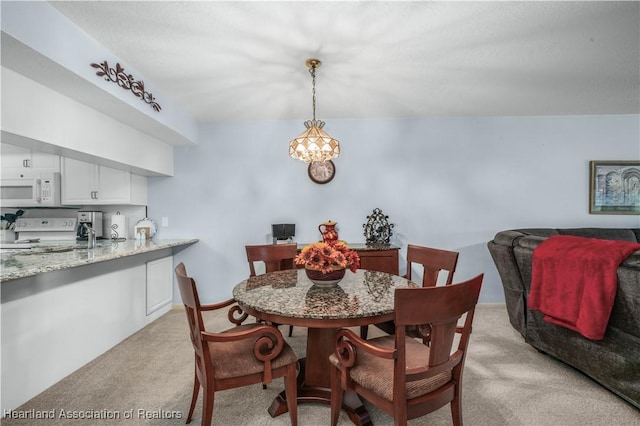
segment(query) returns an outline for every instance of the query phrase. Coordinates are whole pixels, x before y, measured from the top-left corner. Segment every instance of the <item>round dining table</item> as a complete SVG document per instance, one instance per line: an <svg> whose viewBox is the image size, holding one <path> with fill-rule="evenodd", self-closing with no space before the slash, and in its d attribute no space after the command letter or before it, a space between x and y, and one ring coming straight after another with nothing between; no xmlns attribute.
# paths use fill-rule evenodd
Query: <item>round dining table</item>
<svg viewBox="0 0 640 426"><path fill-rule="evenodd" d="M245 312L267 322L303 327L307 328L306 358L300 360L300 372L298 378L298 403L317 402L330 404L330 377L331 365L328 358L334 350L336 332L341 328L363 326L393 320L394 288L420 286L402 277L388 273L360 269L355 272L347 271L344 278L336 285L331 287L318 286L308 279L304 269L265 273L245 280L234 286L233 297ZM359 397L354 392L346 392L343 401L343 408L355 424L362 425L372 424L369 416ZM286 397L283 391L277 396L269 409L270 416L274 417L287 412Z"/></svg>

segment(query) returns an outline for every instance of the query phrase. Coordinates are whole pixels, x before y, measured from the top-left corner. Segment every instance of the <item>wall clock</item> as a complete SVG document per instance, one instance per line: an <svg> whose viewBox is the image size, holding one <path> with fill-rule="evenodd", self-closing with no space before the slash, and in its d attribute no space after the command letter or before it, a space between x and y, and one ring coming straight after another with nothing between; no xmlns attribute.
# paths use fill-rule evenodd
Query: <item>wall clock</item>
<svg viewBox="0 0 640 426"><path fill-rule="evenodd" d="M335 164L330 160L322 162L311 162L308 167L308 175L312 181L318 184L325 184L329 182L334 178L335 174Z"/></svg>

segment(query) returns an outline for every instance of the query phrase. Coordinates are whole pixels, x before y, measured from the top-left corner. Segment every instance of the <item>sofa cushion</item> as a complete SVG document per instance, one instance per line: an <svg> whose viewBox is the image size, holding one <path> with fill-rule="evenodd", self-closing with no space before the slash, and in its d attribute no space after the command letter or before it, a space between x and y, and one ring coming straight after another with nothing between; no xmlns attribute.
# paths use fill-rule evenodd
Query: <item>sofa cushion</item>
<svg viewBox="0 0 640 426"><path fill-rule="evenodd" d="M632 242L639 242L636 235L632 229L627 228L623 229L619 228L571 228L567 229L556 229L560 235L569 235L587 238L594 238L610 240L620 240Z"/></svg>

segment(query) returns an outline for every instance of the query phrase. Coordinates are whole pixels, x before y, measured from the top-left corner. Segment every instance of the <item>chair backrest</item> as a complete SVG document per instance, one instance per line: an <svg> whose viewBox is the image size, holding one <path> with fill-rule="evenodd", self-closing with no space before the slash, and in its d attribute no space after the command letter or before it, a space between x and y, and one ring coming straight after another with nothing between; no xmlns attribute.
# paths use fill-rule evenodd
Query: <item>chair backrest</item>
<svg viewBox="0 0 640 426"><path fill-rule="evenodd" d="M438 281L440 271L447 271L448 274L445 285L449 285L453 282L453 278L455 271L459 254L458 252L450 251L439 249L409 244L407 248L407 267L406 278L411 280L412 272L412 263L420 264L424 267L422 285L424 287L429 287L436 286Z"/></svg>
<svg viewBox="0 0 640 426"><path fill-rule="evenodd" d="M245 246L250 269L250 276L256 276L255 262L263 262L265 266L265 272L271 272L295 268L294 259L297 254L297 244L293 243L291 244L276 244L254 245L249 245Z"/></svg>
<svg viewBox="0 0 640 426"><path fill-rule="evenodd" d="M208 364L201 361L210 357L208 345L203 345L202 335L201 332L205 331L201 308L195 280L187 275L186 268L182 262L176 266L175 270L178 286L189 324L190 333L190 337L196 356L196 365L199 371L204 371Z"/></svg>
<svg viewBox="0 0 640 426"><path fill-rule="evenodd" d="M420 325L429 324L431 329L428 355L430 359L424 359L424 368L412 370L412 375L406 374L406 381L411 381L433 376L453 367L452 374L457 381L461 375L469 339L476 304L478 300L483 278L483 273L474 278L460 283L445 286L418 288L396 288L394 295L394 317L397 354L395 380L405 383L406 362L405 358L405 349L406 327L410 325ZM460 337L457 350L452 352L453 343L456 332L460 333ZM464 325L458 328L458 321L465 313Z"/></svg>

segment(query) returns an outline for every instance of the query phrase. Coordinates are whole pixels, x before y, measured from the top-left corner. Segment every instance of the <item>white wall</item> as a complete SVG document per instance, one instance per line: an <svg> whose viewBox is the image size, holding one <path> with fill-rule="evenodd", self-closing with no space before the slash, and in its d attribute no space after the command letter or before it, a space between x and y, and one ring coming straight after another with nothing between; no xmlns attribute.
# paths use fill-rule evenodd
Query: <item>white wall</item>
<svg viewBox="0 0 640 426"><path fill-rule="evenodd" d="M159 229L159 237L201 238L189 251L176 254L176 262L184 261L190 273L200 282L203 302L230 298L233 286L249 274L243 245L268 242L271 223L295 223L299 243L320 239L316 225L329 219L337 221L341 239L351 242L364 242L362 223L375 207L381 208L395 225L392 243L402 246L401 266L407 242L461 251L456 282L485 272L480 302L500 302L504 300L501 283L485 244L500 230L524 227L640 227L640 217L624 215L592 215L588 214L589 160L640 160L640 116L446 118L406 120L329 120L324 129L342 142L342 156L336 160L337 176L327 185L316 185L308 179L305 165L288 157L288 141L303 130L302 122L251 122L202 125L199 146L175 148L175 177L149 177L149 216L160 222L161 216L169 218L169 227Z"/></svg>

